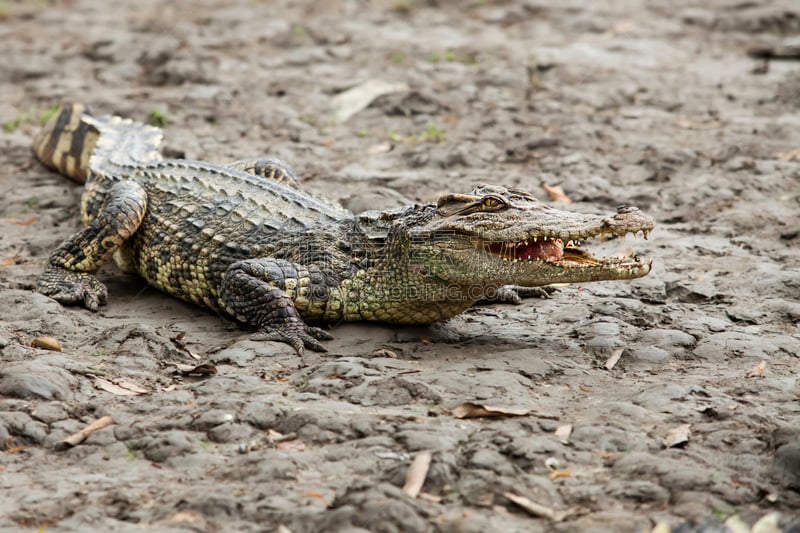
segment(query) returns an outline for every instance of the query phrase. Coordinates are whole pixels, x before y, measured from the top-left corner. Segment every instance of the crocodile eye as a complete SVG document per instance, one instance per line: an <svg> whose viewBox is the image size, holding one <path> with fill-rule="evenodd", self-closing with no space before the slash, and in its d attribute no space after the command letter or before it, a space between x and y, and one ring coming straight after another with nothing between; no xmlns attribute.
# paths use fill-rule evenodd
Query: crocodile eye
<svg viewBox="0 0 800 533"><path fill-rule="evenodd" d="M490 209L496 209L501 207L505 205L505 203L499 199L494 197L485 197L482 202L482 207Z"/></svg>

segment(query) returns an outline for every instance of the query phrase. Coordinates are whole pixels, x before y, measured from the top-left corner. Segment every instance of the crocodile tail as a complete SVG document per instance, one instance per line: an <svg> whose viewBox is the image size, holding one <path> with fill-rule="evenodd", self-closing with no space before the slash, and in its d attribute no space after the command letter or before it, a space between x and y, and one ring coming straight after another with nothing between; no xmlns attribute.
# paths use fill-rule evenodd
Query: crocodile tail
<svg viewBox="0 0 800 533"><path fill-rule="evenodd" d="M96 117L84 106L79 104L64 105L57 114L47 122L42 131L34 141L34 150L38 158L47 166L56 170L79 183L86 183L90 168L94 170L102 169L105 163L124 165L145 163L162 160L158 149L162 139L162 131L158 128L130 120L108 115Z"/></svg>
<svg viewBox="0 0 800 533"><path fill-rule="evenodd" d="M99 136L98 132L82 121L82 116L91 114L85 106L78 104L64 105L46 124L34 140L33 148L37 157L42 163L79 183L84 183L87 177L90 157L95 147Z"/></svg>

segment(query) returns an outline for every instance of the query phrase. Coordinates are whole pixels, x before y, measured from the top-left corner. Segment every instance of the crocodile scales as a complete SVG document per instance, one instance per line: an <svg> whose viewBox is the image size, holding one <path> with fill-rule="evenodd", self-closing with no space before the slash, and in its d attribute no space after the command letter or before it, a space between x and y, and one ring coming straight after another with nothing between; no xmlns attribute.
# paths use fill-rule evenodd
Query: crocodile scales
<svg viewBox="0 0 800 533"><path fill-rule="evenodd" d="M523 190L483 184L467 194L445 194L434 204L416 204L390 210L354 214L337 205L301 191L292 168L277 159L244 160L226 166L187 160L163 160L158 150L162 134L158 128L113 116L96 117L78 103L62 107L34 141L34 152L44 164L85 185L80 207L85 227L62 243L51 255L37 285L39 291L64 304L80 304L93 311L108 300L105 286L94 276L101 265L113 258L123 271L137 273L155 287L181 299L218 311L260 330L262 339L286 342L301 354L306 347L322 352L330 333L309 323L367 320L409 324L431 323L457 315L481 299L503 294L503 286L539 287L551 284L640 278L650 272L651 260L642 257L598 258L582 248L584 239L642 233L646 238L654 220L634 207L621 207L611 216L578 214L551 208Z"/></svg>

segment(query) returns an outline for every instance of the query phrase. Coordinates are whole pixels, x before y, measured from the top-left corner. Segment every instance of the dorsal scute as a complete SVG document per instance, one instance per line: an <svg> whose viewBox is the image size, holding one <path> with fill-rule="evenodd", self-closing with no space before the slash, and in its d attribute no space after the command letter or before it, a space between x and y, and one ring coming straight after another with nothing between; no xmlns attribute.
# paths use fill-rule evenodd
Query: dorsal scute
<svg viewBox="0 0 800 533"><path fill-rule="evenodd" d="M84 114L81 120L100 134L89 162L91 170L101 171L107 163L118 165L134 165L162 161L162 156L158 150L164 134L161 129L142 123L116 116L106 115L100 117Z"/></svg>

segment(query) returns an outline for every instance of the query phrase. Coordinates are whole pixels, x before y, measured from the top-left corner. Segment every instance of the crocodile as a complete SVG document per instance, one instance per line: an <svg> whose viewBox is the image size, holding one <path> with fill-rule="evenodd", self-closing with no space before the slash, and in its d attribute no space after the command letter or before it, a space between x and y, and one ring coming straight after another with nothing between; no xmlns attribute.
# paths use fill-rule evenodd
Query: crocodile
<svg viewBox="0 0 800 533"><path fill-rule="evenodd" d="M85 186L80 205L84 228L65 240L49 257L36 289L61 303L81 305L93 311L107 302L107 288L95 277L99 267L113 258L123 272L136 272L151 285L171 295L222 314L256 330L259 339L286 342L301 355L305 348L325 352L323 341L332 338L323 323L366 320L400 324L426 324L451 318L483 299L499 296L508 285L534 289L552 284L635 279L649 274L653 260L633 255L611 258L597 257L584 248L586 239L647 235L654 226L653 219L634 207L622 206L612 215L581 214L552 208L521 188L481 185L467 193L445 193L435 202L354 214L339 205L303 191L292 168L281 160L266 158L239 161L226 165L181 159L168 161L159 154L162 129L116 116L96 116L80 103L62 106L34 139L34 151L39 161Z"/></svg>

